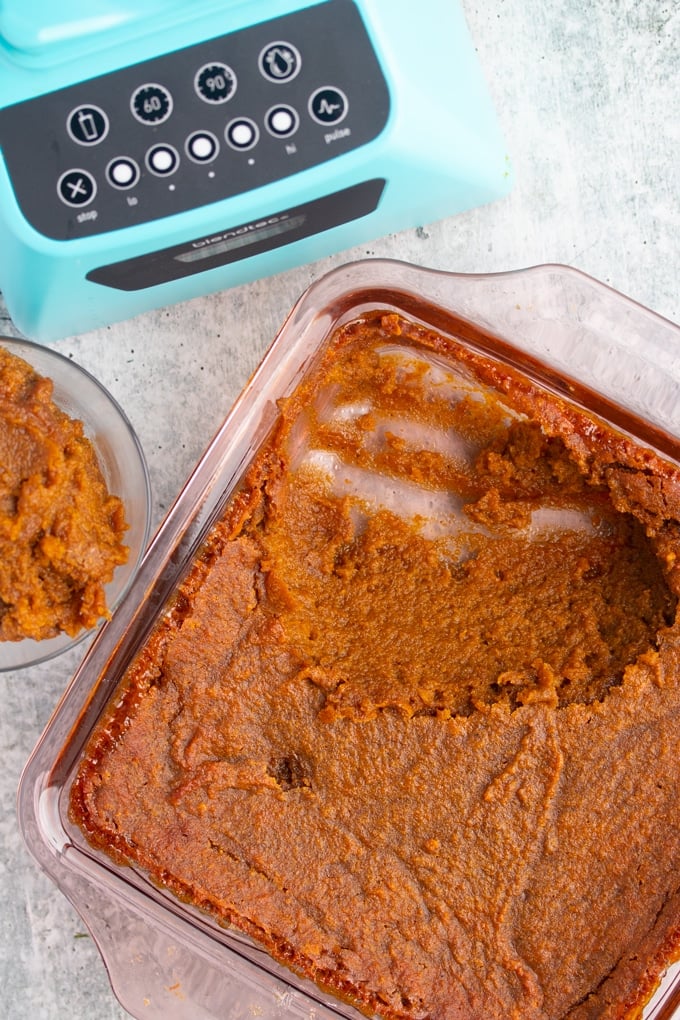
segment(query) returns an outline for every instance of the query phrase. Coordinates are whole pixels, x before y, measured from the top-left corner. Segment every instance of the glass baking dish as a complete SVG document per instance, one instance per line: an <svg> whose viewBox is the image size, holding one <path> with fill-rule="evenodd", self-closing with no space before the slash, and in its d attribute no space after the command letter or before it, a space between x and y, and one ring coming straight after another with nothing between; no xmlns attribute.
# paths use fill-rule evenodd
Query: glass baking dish
<svg viewBox="0 0 680 1020"><path fill-rule="evenodd" d="M128 594L98 635L55 710L24 771L18 791L18 823L30 852L83 918L99 948L117 998L134 1017L170 1020L227 1020L249 1016L314 1018L359 1017L360 1013L280 966L246 937L225 928L153 885L144 875L95 851L68 818L68 793L85 744L130 661L160 616L209 530L222 511L277 419L277 402L292 392L337 327L371 310L395 311L515 368L549 390L589 410L680 464L680 328L575 269L551 264L495 275L448 274L389 260L366 260L340 267L313 284L297 302L269 350L180 493L148 551ZM680 976L672 966L643 1013L645 1020L669 1020L680 1004Z"/></svg>

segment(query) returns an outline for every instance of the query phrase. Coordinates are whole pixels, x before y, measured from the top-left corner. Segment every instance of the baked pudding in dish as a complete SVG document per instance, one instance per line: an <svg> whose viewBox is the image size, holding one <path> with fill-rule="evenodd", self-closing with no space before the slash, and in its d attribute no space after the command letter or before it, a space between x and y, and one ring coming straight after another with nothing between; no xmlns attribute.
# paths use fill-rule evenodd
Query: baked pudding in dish
<svg viewBox="0 0 680 1020"><path fill-rule="evenodd" d="M665 456L507 364L388 309L370 311L341 325L292 393L280 401L275 425L129 668L89 740L70 791L71 817L93 846L139 869L179 898L251 937L277 960L362 1011L393 1020L576 1020L638 1017L667 965L680 954L680 808L677 795L680 734L680 469Z"/></svg>

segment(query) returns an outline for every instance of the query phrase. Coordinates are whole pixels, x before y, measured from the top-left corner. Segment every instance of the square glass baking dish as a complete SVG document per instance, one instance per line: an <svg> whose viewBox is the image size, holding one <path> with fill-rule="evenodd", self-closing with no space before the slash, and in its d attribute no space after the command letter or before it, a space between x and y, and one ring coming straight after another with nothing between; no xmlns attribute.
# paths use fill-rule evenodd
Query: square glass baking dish
<svg viewBox="0 0 680 1020"><path fill-rule="evenodd" d="M57 706L24 771L18 791L18 824L30 852L83 918L99 948L118 999L133 1017L172 1020L228 1020L250 1016L315 1018L358 1017L358 1012L286 970L240 933L227 930L152 884L145 876L94 851L68 817L68 792L86 742L132 658L161 615L209 530L222 511L277 420L277 401L291 393L339 326L371 310L394 311L523 372L538 384L595 414L680 464L680 328L569 266L547 265L493 275L449 274L390 260L366 260L342 266L314 283L293 307L282 329L183 488L149 548L127 596L98 635ZM646 1020L669 1020L680 1006L680 968L671 967L643 1014Z"/></svg>

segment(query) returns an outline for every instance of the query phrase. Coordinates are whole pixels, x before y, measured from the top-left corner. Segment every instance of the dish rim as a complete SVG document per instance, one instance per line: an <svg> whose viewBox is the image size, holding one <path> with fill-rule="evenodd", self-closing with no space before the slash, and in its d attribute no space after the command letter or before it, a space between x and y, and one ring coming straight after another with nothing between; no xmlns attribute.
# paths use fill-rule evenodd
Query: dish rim
<svg viewBox="0 0 680 1020"><path fill-rule="evenodd" d="M57 831L63 821L57 788L66 781L88 736L85 715L98 715L125 668L118 662L117 671L110 669L120 656L129 659L151 625L139 617L146 599L153 598L156 609L154 620L177 579L177 559L189 562L197 546L233 490L215 495L225 476L224 460L233 460L232 474L242 476L246 449L252 457L277 416L269 392L274 378L283 388L294 385L295 372L285 372L285 361L294 352L282 350L292 335L304 336L312 325L322 326L327 339L344 318L357 317L369 291L386 290L392 302L408 291L406 283L419 286L414 304L431 303L431 298L423 298L421 286L427 282L435 293L453 282L463 288L534 279L551 274L571 280L657 327L662 347L667 333L680 340L680 327L577 269L550 263L494 274L454 274L387 259L368 259L338 267L312 284L294 305L278 333L176 499L143 558L135 580L111 618L100 630L26 764L19 787L18 808L21 832L34 858L82 913L82 892L74 878L78 870L77 854L83 852ZM183 909L179 911L162 896L146 891L155 901L148 915L151 926L160 924L159 911L176 932L183 928L186 938L215 939L215 933L207 932ZM97 874L111 887L111 866L92 853L79 878L96 884ZM114 951L99 931L98 944L107 963L114 989L125 1006L124 991L116 987ZM322 1016L338 1016L336 1000L319 1000L317 991L309 1007L328 1006L331 1012ZM654 997L645 1008L645 1020L662 1020ZM529 365L538 364L533 354L503 341ZM680 427L668 435L678 451L676 458L680 463ZM680 985L676 977L670 989L659 989L664 1001ZM252 450L254 418L260 425L256 448ZM218 939L220 946L237 956L240 950ZM130 877L127 867L117 876L116 885ZM654 424L651 432L663 439L663 430ZM394 272L401 276L401 288L394 286ZM309 357L298 365L298 376L308 364ZM143 893L132 883L132 898ZM447 308L445 314L460 318L460 313ZM372 307L388 307L384 299ZM138 591L144 594L142 600L134 599ZM354 1010L340 1015L358 1016ZM268 973L282 977L276 968ZM209 951L204 947L203 964ZM556 372L564 383L564 372Z"/></svg>

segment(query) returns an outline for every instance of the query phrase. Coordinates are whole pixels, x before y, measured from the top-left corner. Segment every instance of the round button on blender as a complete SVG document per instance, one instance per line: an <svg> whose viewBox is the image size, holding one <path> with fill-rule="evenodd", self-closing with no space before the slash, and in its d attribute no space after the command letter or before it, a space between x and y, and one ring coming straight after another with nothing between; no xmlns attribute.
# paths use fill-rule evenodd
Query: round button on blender
<svg viewBox="0 0 680 1020"><path fill-rule="evenodd" d="M310 97L308 107L311 117L318 123L324 125L331 125L340 123L347 114L349 106L347 97L342 90L334 86L325 86L316 90Z"/></svg>
<svg viewBox="0 0 680 1020"><path fill-rule="evenodd" d="M197 94L204 102L212 104L221 104L233 97L237 87L237 78L232 68L220 62L203 65L197 72L194 81L194 87Z"/></svg>
<svg viewBox="0 0 680 1020"><path fill-rule="evenodd" d="M291 43L284 41L274 41L267 45L260 53L258 63L261 74L270 82L281 83L290 81L298 75L302 65L300 51Z"/></svg>
<svg viewBox="0 0 680 1020"><path fill-rule="evenodd" d="M63 203L74 208L86 206L94 199L97 189L95 179L88 171L78 168L74 168L64 172L59 178L57 185L57 192Z"/></svg>
<svg viewBox="0 0 680 1020"><path fill-rule="evenodd" d="M107 115L100 107L89 104L79 106L72 110L67 120L67 129L71 139L79 145L88 146L96 145L105 138L109 130L109 121Z"/></svg>
<svg viewBox="0 0 680 1020"><path fill-rule="evenodd" d="M259 139L259 130L256 124L248 118L244 117L240 117L233 120L228 124L225 130L225 137L227 142L232 148L242 151L248 150L254 147L257 143Z"/></svg>
<svg viewBox="0 0 680 1020"><path fill-rule="evenodd" d="M170 145L165 143L156 145L149 149L146 155L146 164L151 173L157 176L164 177L173 174L177 169L179 165L179 156L176 149Z"/></svg>
<svg viewBox="0 0 680 1020"><path fill-rule="evenodd" d="M130 106L133 116L141 123L149 125L157 125L162 123L170 117L173 109L173 99L169 90L164 86L154 82L149 82L137 88L131 97Z"/></svg>
<svg viewBox="0 0 680 1020"><path fill-rule="evenodd" d="M115 188L123 190L131 188L137 183L140 177L140 170L136 161L129 157L121 156L110 161L106 168L106 176L109 183Z"/></svg>
<svg viewBox="0 0 680 1020"><path fill-rule="evenodd" d="M289 137L296 132L299 126L299 117L295 109L287 105L279 104L268 110L265 116L265 125L270 134L276 137L283 138Z"/></svg>
<svg viewBox="0 0 680 1020"><path fill-rule="evenodd" d="M188 137L185 145L185 149L188 156L194 162L202 164L211 162L215 159L219 151L219 143L215 135L208 131L201 130L193 133Z"/></svg>

